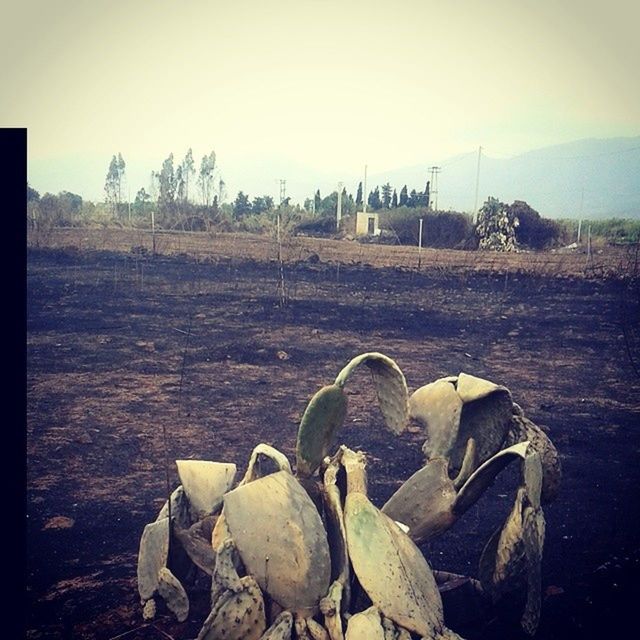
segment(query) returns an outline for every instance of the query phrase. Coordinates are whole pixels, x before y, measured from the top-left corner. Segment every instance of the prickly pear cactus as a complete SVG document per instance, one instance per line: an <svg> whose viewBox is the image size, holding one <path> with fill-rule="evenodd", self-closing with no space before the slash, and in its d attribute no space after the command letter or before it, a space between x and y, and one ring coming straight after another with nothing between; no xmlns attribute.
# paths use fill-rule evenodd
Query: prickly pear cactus
<svg viewBox="0 0 640 640"><path fill-rule="evenodd" d="M533 636L539 623L541 600L541 563L545 532L542 504L556 497L561 476L558 454L548 435L528 419L503 386L463 373L424 385L410 395L402 371L392 359L375 351L352 358L332 383L316 392L303 414L297 434L295 472L286 455L265 443L257 444L238 483L234 464L199 460L178 460L177 469L181 484L173 491L156 519L143 530L138 561L138 586L144 619L152 619L163 606L181 622L189 617L189 589L210 578L211 606L197 640L237 639L258 640L410 640L415 636L431 640L454 640L461 637L446 624L441 594L430 565L416 544L446 533L479 500L499 473L509 465L519 465L521 480L511 512L486 545L480 560L475 602L493 602L496 608L513 594L521 604L520 619L524 631ZM425 465L407 479L381 509L367 495L366 455L334 442L347 414L346 384L361 365L370 371L383 419L393 438L402 432L410 419L424 428Z"/></svg>

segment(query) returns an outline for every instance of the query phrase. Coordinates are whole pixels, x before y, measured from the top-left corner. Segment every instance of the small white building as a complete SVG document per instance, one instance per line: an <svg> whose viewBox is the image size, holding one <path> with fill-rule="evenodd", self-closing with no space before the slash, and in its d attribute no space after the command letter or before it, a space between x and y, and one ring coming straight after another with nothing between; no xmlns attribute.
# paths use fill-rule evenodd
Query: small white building
<svg viewBox="0 0 640 640"><path fill-rule="evenodd" d="M379 214L375 212L356 212L356 227L355 231L356 235L371 235L376 236L380 234L379 221Z"/></svg>

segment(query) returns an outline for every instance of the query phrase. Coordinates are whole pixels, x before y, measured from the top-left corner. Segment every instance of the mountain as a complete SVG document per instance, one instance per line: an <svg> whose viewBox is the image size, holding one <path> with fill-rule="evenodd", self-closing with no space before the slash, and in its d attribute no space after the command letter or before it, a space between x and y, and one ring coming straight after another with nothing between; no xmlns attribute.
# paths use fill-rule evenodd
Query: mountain
<svg viewBox="0 0 640 640"><path fill-rule="evenodd" d="M510 204L515 200L524 200L545 217L581 217L590 218L617 217L640 218L640 137L590 139L538 149L504 160L481 155L478 206L490 195ZM475 202L478 151L445 160L437 177L437 200L439 208L466 211L473 210ZM405 184L421 192L430 176L430 164L402 168L374 175L368 181L368 189L388 181L399 190Z"/></svg>
<svg viewBox="0 0 640 640"><path fill-rule="evenodd" d="M591 218L614 217L640 218L640 136L623 138L589 139L538 149L509 158L494 158L483 153L480 160L480 173L477 203L479 207L490 195L508 203L522 199L546 217L578 217ZM280 179L286 179L286 195L301 204L319 188L323 197L335 190L339 180L353 196L363 176L328 170L322 171L282 157L274 155L262 158L219 158L221 174L226 184L228 202L241 190L251 197L267 194L279 200ZM436 165L442 169L437 178L437 194L432 194L439 208L470 212L476 203L477 150L439 162L426 161L422 164L378 172L369 167L367 191L388 182L400 192L403 185L421 192L430 176L430 167ZM30 184L41 193L68 190L94 201L103 199L105 178L111 157L93 154L43 160L30 160L28 170ZM125 156L131 200L141 186L148 190L151 169L160 170L163 158L130 159Z"/></svg>

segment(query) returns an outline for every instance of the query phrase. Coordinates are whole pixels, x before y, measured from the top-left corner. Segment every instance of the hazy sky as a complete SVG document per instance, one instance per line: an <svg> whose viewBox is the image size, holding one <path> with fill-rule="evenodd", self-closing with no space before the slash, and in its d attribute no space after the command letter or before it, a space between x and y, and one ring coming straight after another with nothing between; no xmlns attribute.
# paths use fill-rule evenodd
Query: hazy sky
<svg viewBox="0 0 640 640"><path fill-rule="evenodd" d="M488 154L507 156L538 147L589 137L640 135L639 37L640 3L635 0L510 0L285 1L281 0L150 1L130 0L24 0L4 4L0 28L1 126L28 126L31 160L104 155L105 167L112 154L121 152L130 165L154 169L172 151L179 160L191 146L197 159L214 148L220 165L276 155L307 165L312 169L358 172L365 162L380 170L468 152L482 144Z"/></svg>

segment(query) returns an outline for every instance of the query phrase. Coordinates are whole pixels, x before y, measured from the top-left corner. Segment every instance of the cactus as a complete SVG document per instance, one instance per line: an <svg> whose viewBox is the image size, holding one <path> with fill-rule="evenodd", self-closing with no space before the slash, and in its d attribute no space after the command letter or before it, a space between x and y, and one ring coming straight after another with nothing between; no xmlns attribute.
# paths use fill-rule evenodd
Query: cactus
<svg viewBox="0 0 640 640"><path fill-rule="evenodd" d="M327 453L335 434L344 421L347 408L347 398L343 389L350 376L359 365L364 364L371 372L378 401L386 426L395 434L401 433L406 427L409 415L407 386L403 373L392 359L380 353L372 352L359 355L350 361L341 371L336 378L334 384L323 387L312 398L303 416L298 433L296 461L297 474L302 477L308 477L316 470Z"/></svg>
<svg viewBox="0 0 640 640"><path fill-rule="evenodd" d="M480 560L476 593L496 604L515 593L522 627L531 636L538 626L541 600L541 561L546 527L541 505L556 496L561 476L558 454L549 437L523 414L506 387L463 373L422 386L409 397L404 376L394 360L374 351L353 358L340 372L333 383L317 391L301 419L296 446L296 476L286 456L263 442L253 449L243 478L232 488L237 468L232 464L187 460L177 461L180 484L153 522L143 530L138 561L138 585L145 620L153 618L158 596L181 622L189 615L189 601L184 586L174 575L189 575L178 569L177 551L199 570L211 576L211 609L197 640L233 639L266 640L410 640L413 635L432 640L457 640L459 636L445 626L442 600L430 565L415 544L446 532L483 494L498 474L516 460L521 466L521 480L513 506L502 527L490 537ZM346 382L361 363L370 369L385 424L395 434L402 432L410 417L424 427L426 461L379 510L368 498L365 455L341 446L331 458L328 453L347 412Z"/></svg>

